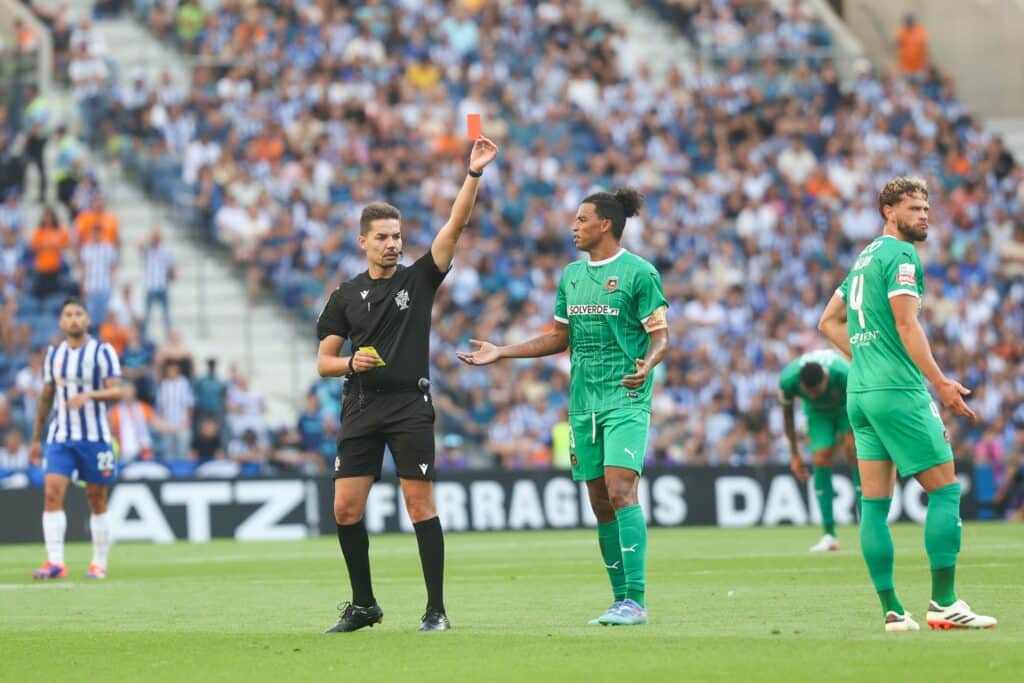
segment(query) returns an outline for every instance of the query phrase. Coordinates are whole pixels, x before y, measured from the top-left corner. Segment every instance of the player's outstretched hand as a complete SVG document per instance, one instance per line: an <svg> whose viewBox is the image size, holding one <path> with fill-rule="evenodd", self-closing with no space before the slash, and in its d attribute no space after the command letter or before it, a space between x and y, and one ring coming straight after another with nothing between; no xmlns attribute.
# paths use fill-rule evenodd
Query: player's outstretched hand
<svg viewBox="0 0 1024 683"><path fill-rule="evenodd" d="M475 140L470 157L469 165L472 170L479 172L497 157L499 150L498 146L488 138L482 136Z"/></svg>
<svg viewBox="0 0 1024 683"><path fill-rule="evenodd" d="M381 359L378 355L366 351L358 350L353 356L353 360L352 365L355 372L360 373L376 368Z"/></svg>
<svg viewBox="0 0 1024 683"><path fill-rule="evenodd" d="M458 359L469 365L487 365L500 360L501 356L497 346L489 342L473 339L468 342L476 348L471 352L457 351L456 355Z"/></svg>
<svg viewBox="0 0 1024 683"><path fill-rule="evenodd" d="M951 410L958 416L967 417L973 421L977 421L977 415L966 403L963 397L970 394L970 390L954 380L947 379L946 381L941 383L937 388L940 399L945 407Z"/></svg>
<svg viewBox="0 0 1024 683"><path fill-rule="evenodd" d="M32 443L29 452L29 456L31 464L37 466L42 463L42 447L40 442L37 441Z"/></svg>
<svg viewBox="0 0 1024 683"><path fill-rule="evenodd" d="M621 382L621 386L631 389L637 389L643 386L651 369L645 359L636 359L636 366L637 369L635 373L625 376Z"/></svg>
<svg viewBox="0 0 1024 683"><path fill-rule="evenodd" d="M809 476L809 471L806 465L800 457L792 457L790 461L790 468L794 476L802 483L806 482Z"/></svg>

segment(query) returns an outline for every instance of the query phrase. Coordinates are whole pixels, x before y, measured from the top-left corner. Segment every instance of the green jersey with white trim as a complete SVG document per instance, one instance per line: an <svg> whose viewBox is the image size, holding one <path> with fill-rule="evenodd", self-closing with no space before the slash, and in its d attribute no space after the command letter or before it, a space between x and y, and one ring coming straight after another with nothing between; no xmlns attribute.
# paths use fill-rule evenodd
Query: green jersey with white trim
<svg viewBox="0 0 1024 683"><path fill-rule="evenodd" d="M812 410L822 412L832 412L846 409L846 391L849 368L849 363L842 355L832 349L825 349L805 353L786 366L780 375L779 383L782 402L789 405L797 396L802 399L805 411ZM827 373L827 383L825 392L815 398L810 397L802 387L799 378L802 367L809 363L818 363Z"/></svg>
<svg viewBox="0 0 1024 683"><path fill-rule="evenodd" d="M634 390L621 386L622 378L636 371L636 360L644 358L650 344L650 337L643 323L661 307L667 306L659 274L652 264L624 249L615 256L600 262L576 261L565 266L556 295L555 320L568 325L571 365L569 414L587 413L625 407L636 407L650 411L653 377L649 375L644 385Z"/></svg>
<svg viewBox="0 0 1024 683"><path fill-rule="evenodd" d="M912 244L884 234L877 238L862 250L852 269L836 293L845 299L847 308L848 328L853 357L846 390L851 393L897 389L917 389L926 387L923 375L907 352L897 330L890 305L891 297L907 295L917 298L919 311L925 285L923 268L919 255Z"/></svg>

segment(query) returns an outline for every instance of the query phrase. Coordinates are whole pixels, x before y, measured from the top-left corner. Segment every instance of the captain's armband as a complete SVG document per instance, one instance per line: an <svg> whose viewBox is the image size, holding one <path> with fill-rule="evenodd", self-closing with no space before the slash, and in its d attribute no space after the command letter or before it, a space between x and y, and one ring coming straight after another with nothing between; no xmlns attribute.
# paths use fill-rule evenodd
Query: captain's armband
<svg viewBox="0 0 1024 683"><path fill-rule="evenodd" d="M668 328L667 315L667 306L662 306L658 308L642 321L643 326L646 332L650 333L659 330Z"/></svg>

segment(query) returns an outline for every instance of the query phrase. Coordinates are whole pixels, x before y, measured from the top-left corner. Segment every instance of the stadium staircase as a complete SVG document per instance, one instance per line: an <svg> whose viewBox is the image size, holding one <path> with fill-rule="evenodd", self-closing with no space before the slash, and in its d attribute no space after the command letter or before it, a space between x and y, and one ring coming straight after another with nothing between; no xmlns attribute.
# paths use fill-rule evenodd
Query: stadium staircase
<svg viewBox="0 0 1024 683"><path fill-rule="evenodd" d="M123 248L119 280L141 289L142 263L138 245L145 240L154 226L162 226L165 244L173 252L177 276L171 291L172 321L188 347L193 350L199 369L207 357L219 358L222 378L230 365L236 364L250 379L252 389L267 399L271 424L292 423L305 392L315 377L315 338L311 321L304 325L281 306L266 300L250 304L243 278L228 264L226 255L193 238L190 227L170 209L147 198L136 184L123 177L119 165L105 162L93 154L98 177L109 204L120 220ZM165 69L183 87L189 83L189 68L179 55L158 42L142 27L126 15L119 18L96 20L95 26L106 47L106 56L115 67L117 80L124 83L135 66L144 69L148 83L154 83ZM150 333L162 339L164 322L158 313L150 324ZM77 16L84 16L93 3L74 0L69 4Z"/></svg>

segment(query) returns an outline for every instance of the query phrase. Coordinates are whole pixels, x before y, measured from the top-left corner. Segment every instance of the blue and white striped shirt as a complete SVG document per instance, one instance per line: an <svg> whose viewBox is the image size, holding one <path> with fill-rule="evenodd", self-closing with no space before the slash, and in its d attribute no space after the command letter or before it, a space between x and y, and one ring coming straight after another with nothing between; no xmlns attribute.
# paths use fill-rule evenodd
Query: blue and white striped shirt
<svg viewBox="0 0 1024 683"><path fill-rule="evenodd" d="M173 379L165 378L160 382L157 392L157 408L162 418L174 427L181 427L189 424L190 420L189 410L194 406L194 396L191 384L188 379L182 376Z"/></svg>
<svg viewBox="0 0 1024 683"><path fill-rule="evenodd" d="M106 292L113 290L114 267L118 260L116 247L106 242L92 242L84 245L81 250L81 257L84 281L84 288L87 293Z"/></svg>
<svg viewBox="0 0 1024 683"><path fill-rule="evenodd" d="M146 246L143 251L144 282L146 292L158 291L166 291L169 285L173 267L173 260L169 250L162 246Z"/></svg>
<svg viewBox="0 0 1024 683"><path fill-rule="evenodd" d="M55 384L55 399L54 416L47 435L47 443L63 443L69 441L112 442L106 403L99 401L88 401L83 407L73 410L67 409L67 402L73 397L83 392L103 390L107 379L121 377L119 360L113 346L88 336L85 343L76 349L64 341L57 346L48 347L43 367L44 382Z"/></svg>

